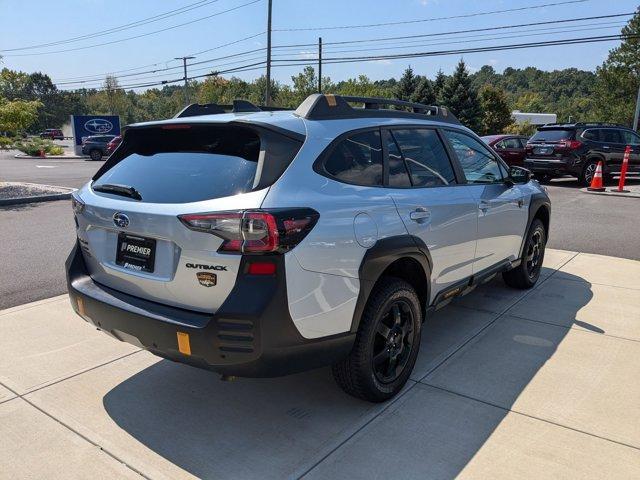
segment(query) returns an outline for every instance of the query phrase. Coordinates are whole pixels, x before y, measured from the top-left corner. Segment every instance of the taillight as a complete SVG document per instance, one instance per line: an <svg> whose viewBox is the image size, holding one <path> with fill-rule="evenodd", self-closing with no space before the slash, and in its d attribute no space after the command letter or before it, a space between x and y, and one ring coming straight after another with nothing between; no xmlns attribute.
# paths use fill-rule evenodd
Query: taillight
<svg viewBox="0 0 640 480"><path fill-rule="evenodd" d="M306 208L294 208L292 209L255 210L179 215L180 221L191 230L213 234L224 240L218 251L232 253L250 253L255 254L276 252L282 253L292 249L304 238L317 222L319 215L316 211Z"/></svg>
<svg viewBox="0 0 640 480"><path fill-rule="evenodd" d="M567 149L574 150L578 149L582 146L582 142L581 142L577 140L568 140L564 142L564 147Z"/></svg>
<svg viewBox="0 0 640 480"><path fill-rule="evenodd" d="M71 194L71 202L72 208L75 214L81 214L85 207L85 205L75 194Z"/></svg>

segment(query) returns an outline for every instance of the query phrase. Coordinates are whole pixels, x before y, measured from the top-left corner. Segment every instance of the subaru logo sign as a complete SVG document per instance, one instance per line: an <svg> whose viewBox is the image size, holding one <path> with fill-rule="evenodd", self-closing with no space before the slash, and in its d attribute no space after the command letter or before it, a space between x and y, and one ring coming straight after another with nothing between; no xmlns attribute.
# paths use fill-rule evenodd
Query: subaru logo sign
<svg viewBox="0 0 640 480"><path fill-rule="evenodd" d="M126 228L129 224L130 222L128 217L125 213L118 212L113 215L113 221L116 226L120 228Z"/></svg>
<svg viewBox="0 0 640 480"><path fill-rule="evenodd" d="M90 133L103 134L107 133L113 130L113 124L109 121L105 119L95 118L88 121L84 124L84 129Z"/></svg>

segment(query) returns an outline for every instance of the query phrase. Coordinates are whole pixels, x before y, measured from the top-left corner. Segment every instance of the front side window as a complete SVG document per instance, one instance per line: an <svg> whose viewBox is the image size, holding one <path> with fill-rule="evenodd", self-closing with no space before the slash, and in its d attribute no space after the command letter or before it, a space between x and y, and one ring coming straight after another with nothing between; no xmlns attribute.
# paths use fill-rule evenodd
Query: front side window
<svg viewBox="0 0 640 480"><path fill-rule="evenodd" d="M324 169L337 180L352 184L366 186L381 186L383 182L383 171L381 141L378 130L357 133L341 141L331 152L324 162Z"/></svg>
<svg viewBox="0 0 640 480"><path fill-rule="evenodd" d="M391 131L401 151L410 174L411 182L414 187L428 187L448 185L455 182L455 175L445 149L436 131L432 129L401 129Z"/></svg>
<svg viewBox="0 0 640 480"><path fill-rule="evenodd" d="M630 131L624 130L622 131L621 131L623 138L623 142L627 145L640 145L640 137L635 133Z"/></svg>
<svg viewBox="0 0 640 480"><path fill-rule="evenodd" d="M477 183L481 184L494 183L498 183L503 181L502 172L496 159L486 147L470 136L466 134L449 130L445 130L445 135L449 141L463 170L468 183Z"/></svg>

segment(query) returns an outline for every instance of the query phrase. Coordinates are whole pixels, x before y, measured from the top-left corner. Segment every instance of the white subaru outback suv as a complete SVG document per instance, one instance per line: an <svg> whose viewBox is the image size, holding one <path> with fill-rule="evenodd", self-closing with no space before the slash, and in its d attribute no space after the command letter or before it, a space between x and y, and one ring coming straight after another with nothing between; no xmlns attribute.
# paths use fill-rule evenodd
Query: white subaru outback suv
<svg viewBox="0 0 640 480"><path fill-rule="evenodd" d="M398 392L407 381L419 352L422 324L430 313L499 273L514 288L532 288L540 275L550 218L550 199L526 169L508 168L500 158L446 109L394 100L317 94L307 98L295 111L263 111L247 102L236 101L230 114L218 105L191 105L170 120L131 125L122 143L88 184L74 194L73 204L78 240L65 265L72 307L84 319L117 339L144 347L156 355L231 376L278 376L332 364L336 382L349 394L371 401L384 401Z"/></svg>

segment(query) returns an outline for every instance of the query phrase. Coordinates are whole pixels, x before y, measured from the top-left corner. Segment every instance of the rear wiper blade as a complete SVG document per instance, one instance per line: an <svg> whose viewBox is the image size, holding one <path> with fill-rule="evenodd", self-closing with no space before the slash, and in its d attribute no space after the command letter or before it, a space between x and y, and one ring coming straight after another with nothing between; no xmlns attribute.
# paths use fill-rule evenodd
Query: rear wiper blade
<svg viewBox="0 0 640 480"><path fill-rule="evenodd" d="M125 185L115 184L100 184L102 185L92 186L93 190L98 192L109 193L117 195L126 196L138 200L142 200L142 196L134 187Z"/></svg>

